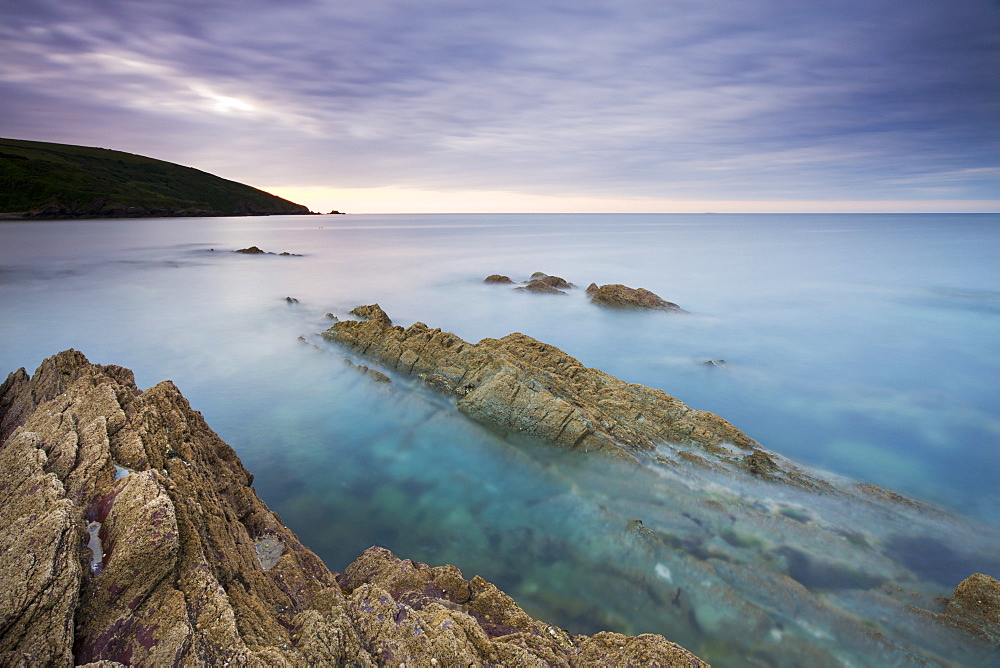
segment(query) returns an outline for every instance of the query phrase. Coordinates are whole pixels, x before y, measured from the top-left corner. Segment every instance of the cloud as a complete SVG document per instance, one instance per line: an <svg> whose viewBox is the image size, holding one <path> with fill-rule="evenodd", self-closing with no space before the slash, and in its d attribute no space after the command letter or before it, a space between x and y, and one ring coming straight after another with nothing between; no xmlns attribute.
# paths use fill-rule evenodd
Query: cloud
<svg viewBox="0 0 1000 668"><path fill-rule="evenodd" d="M342 3L325 0L172 2L105 1L5 3L0 81L4 95L0 135L104 145L188 164L238 180L315 187L501 191L589 198L720 199L937 199L945 187L954 199L996 199L1000 140L1000 11L986 0L810 3L758 0L723 5L685 0L667 3L652 0L478 3L454 1ZM56 106L43 114L33 113L43 98Z"/></svg>

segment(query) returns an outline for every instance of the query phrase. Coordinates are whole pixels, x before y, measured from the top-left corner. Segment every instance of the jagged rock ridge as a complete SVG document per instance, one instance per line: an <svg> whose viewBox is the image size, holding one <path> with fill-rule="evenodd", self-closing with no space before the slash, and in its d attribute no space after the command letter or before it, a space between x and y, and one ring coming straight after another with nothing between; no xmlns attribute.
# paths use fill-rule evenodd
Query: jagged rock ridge
<svg viewBox="0 0 1000 668"><path fill-rule="evenodd" d="M428 384L457 396L457 409L473 418L500 429L523 434L563 446L587 450L599 450L628 459L649 455L662 443L681 444L710 456L734 458L747 470L765 475L788 473L805 480L805 476L798 471L780 471L773 458L757 442L717 415L691 408L660 390L626 382L583 364L560 349L517 332L498 339L484 339L475 344L419 322L406 329L394 325L378 304L355 308L351 313L362 319L338 321L322 335L327 339L342 343L401 372L422 378ZM698 462L699 455L686 448L681 457Z"/></svg>
<svg viewBox="0 0 1000 668"><path fill-rule="evenodd" d="M90 364L80 352L66 351L45 361L32 378L21 368L0 387L0 519L7 529L0 539L0 665L69 665L100 661L152 665L595 665L705 666L687 651L655 635L628 637L611 632L578 637L527 616L509 597L479 577L466 581L454 566L432 568L372 547L339 575L330 572L258 498L238 457L210 428L169 380L141 392L127 368Z"/></svg>

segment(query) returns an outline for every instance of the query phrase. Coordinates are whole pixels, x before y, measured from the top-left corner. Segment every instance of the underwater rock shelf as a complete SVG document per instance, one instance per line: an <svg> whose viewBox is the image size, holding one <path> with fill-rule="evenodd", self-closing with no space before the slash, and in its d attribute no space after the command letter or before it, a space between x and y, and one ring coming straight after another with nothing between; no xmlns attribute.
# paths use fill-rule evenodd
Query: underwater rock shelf
<svg viewBox="0 0 1000 668"><path fill-rule="evenodd" d="M332 573L257 496L236 453L214 433L169 380L140 392L129 369L91 364L81 353L70 350L47 359L30 379L24 368L11 374L0 388L0 519L6 528L0 540L0 663L4 665L77 665L86 663L160 665L595 665L706 666L696 656L658 635L627 636L606 632L590 636L574 635L528 616L512 599L479 576L467 581L457 568L401 560L385 549L370 548L340 574Z"/></svg>
<svg viewBox="0 0 1000 668"><path fill-rule="evenodd" d="M639 519L629 524L630 539L649 554L652 574L621 573L622 583L638 577L644 591L660 590L655 596L632 592L637 601L652 597L689 614L695 634L709 626L729 638L748 633L774 641L775 665L837 665L832 655L818 662L817 638L835 638L844 662L885 660L896 666L934 662L974 664L1000 651L1000 582L985 574L969 575L974 568L1000 569L1000 561L987 555L997 543L995 532L973 528L959 518L878 487L810 471L770 451L717 415L692 409L663 391L624 381L585 365L559 349L519 333L472 343L419 322L405 328L396 325L376 303L351 310L354 320L340 319L322 337L452 398L458 411L496 431L527 436L528 441L611 457L624 468L639 467L664 484L691 491L677 494L664 490L662 502L678 511L648 507L626 511L661 516L645 526ZM942 557L936 564L922 552L931 551ZM768 642L734 642L744 648ZM396 391L409 391L403 381Z"/></svg>

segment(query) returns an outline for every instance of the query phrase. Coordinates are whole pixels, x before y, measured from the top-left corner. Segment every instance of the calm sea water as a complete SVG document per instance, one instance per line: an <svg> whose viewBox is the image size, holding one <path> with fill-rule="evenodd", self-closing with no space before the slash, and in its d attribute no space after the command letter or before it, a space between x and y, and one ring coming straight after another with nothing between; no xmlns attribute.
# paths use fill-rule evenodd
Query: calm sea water
<svg viewBox="0 0 1000 668"><path fill-rule="evenodd" d="M431 564L450 563L499 584L529 611L574 631L660 632L722 666L753 659L761 665L911 665L920 658L943 664L982 660L976 651L907 609L907 602L932 609L969 572L1000 573L1000 215L519 215L378 215L0 223L0 371L35 367L50 354L74 346L95 362L131 367L144 388L169 377L255 474L259 495L336 571L373 543ZM421 321L474 341L520 331L564 349L586 365L671 393L693 407L720 414L774 452L821 471L849 490L849 479L879 485L952 512L956 517L872 507L684 470L640 470L502 437L462 418L448 401L400 377L390 386L373 383L340 361L346 355L317 336L335 315L375 301L400 325ZM687 314L608 312L588 304L581 290L591 282L643 286L688 310ZM567 296L535 295L481 282L495 272L523 280L537 270L561 276L581 287ZM303 257L245 256L228 252L250 245Z"/></svg>

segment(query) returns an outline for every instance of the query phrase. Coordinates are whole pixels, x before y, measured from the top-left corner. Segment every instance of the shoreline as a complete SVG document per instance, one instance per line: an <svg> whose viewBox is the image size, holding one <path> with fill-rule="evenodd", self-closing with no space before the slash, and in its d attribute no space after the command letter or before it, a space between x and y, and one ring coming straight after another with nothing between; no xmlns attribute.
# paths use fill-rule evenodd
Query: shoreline
<svg viewBox="0 0 1000 668"><path fill-rule="evenodd" d="M141 392L130 370L114 365L95 365L71 349L45 360L32 377L23 368L10 374L0 390L0 520L15 530L0 535L0 567L6 576L0 588L0 661L76 665L104 660L121 664L252 665L473 665L584 666L597 664L708 667L705 662L662 636L647 634L631 637L609 632L577 636L528 616L511 598L479 576L467 580L455 566L429 567L372 546L340 573L332 573L255 494L252 475L168 380Z"/></svg>

